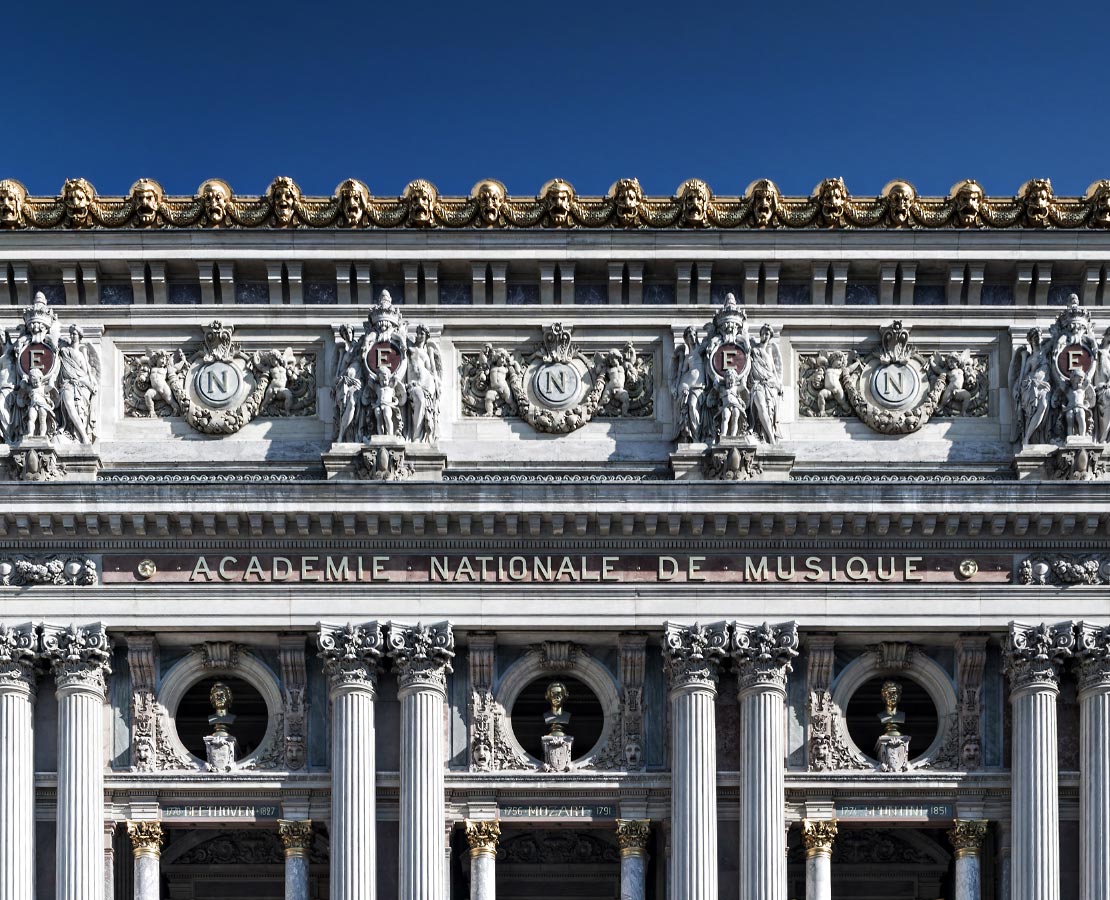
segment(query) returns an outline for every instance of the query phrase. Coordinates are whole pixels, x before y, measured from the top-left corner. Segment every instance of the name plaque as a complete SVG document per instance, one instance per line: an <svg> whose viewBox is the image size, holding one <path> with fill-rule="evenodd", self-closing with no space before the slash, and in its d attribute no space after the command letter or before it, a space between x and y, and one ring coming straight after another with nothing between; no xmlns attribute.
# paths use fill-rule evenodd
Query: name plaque
<svg viewBox="0 0 1110 900"><path fill-rule="evenodd" d="M556 805L500 806L500 818L549 819L615 819L617 815L617 806L613 804Z"/></svg>
<svg viewBox="0 0 1110 900"><path fill-rule="evenodd" d="M212 804L197 804L193 805L161 806L162 819L274 820L281 817L282 809L280 804L260 805Z"/></svg>
<svg viewBox="0 0 1110 900"><path fill-rule="evenodd" d="M101 580L105 583L264 584L391 584L470 585L644 583L819 584L1011 583L1012 557L850 554L822 555L756 555L740 554L672 555L619 554L427 554L423 555L378 553L252 554L244 551L198 555L104 555Z"/></svg>
<svg viewBox="0 0 1110 900"><path fill-rule="evenodd" d="M869 819L888 820L911 820L918 821L951 820L955 818L955 810L953 804L944 802L905 802L899 803L855 804L836 804L835 815L838 820L865 820Z"/></svg>

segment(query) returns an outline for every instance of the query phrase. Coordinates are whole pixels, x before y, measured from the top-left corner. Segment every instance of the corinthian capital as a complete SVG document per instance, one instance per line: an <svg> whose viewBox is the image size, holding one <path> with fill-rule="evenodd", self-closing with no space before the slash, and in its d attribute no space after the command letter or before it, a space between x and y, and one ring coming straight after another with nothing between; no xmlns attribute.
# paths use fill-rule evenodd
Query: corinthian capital
<svg viewBox="0 0 1110 900"><path fill-rule="evenodd" d="M96 623L85 626L57 626L46 624L42 626L42 655L51 662L53 672L58 689L78 689L82 688L104 694L106 690L105 676L111 672L110 663L112 645L102 623Z"/></svg>
<svg viewBox="0 0 1110 900"><path fill-rule="evenodd" d="M470 850L470 855L472 859L484 856L495 858L500 835L500 828L499 821L493 820L476 820L466 819L465 824L465 831Z"/></svg>
<svg viewBox="0 0 1110 900"><path fill-rule="evenodd" d="M35 681L34 665L36 658L37 635L33 625L27 624L11 628L0 624L0 690L16 688L25 691L33 690Z"/></svg>
<svg viewBox="0 0 1110 900"><path fill-rule="evenodd" d="M1072 655L1075 644L1074 625L1070 622L1054 626L1043 623L1035 626L1011 621L1010 630L1004 647L1005 669L1010 678L1012 691L1027 688L1058 688L1060 671L1063 661Z"/></svg>
<svg viewBox="0 0 1110 900"><path fill-rule="evenodd" d="M974 857L978 855L983 841L987 832L987 820L955 819L952 827L948 832L949 839L956 852L957 858Z"/></svg>
<svg viewBox="0 0 1110 900"><path fill-rule="evenodd" d="M726 654L728 645L728 625L723 621L704 626L699 624L685 625L668 622L664 626L663 653L665 670L672 689L691 685L714 686L718 679L718 669L720 661Z"/></svg>
<svg viewBox="0 0 1110 900"><path fill-rule="evenodd" d="M156 858L160 857L164 836L160 821L128 821L127 826L127 832L132 844L134 857L139 858L147 856Z"/></svg>
<svg viewBox="0 0 1110 900"><path fill-rule="evenodd" d="M451 660L454 655L454 638L451 624L446 621L427 626L422 624L408 625L390 623L387 632L388 653L397 670L400 688L432 689L446 691L446 675L452 671Z"/></svg>
<svg viewBox="0 0 1110 900"><path fill-rule="evenodd" d="M733 623L730 653L736 663L740 689L764 686L785 690L787 674L792 670L792 660L798 656L799 638L796 623L790 622L772 626L766 622L761 625L755 626L738 623Z"/></svg>
<svg viewBox="0 0 1110 900"><path fill-rule="evenodd" d="M812 858L822 856L831 857L833 846L838 833L838 826L836 820L816 820L804 819L802 825L802 835L807 858Z"/></svg>
<svg viewBox="0 0 1110 900"><path fill-rule="evenodd" d="M1077 646L1076 655L1078 659L1077 672L1080 692L1097 690L1110 691L1110 626L1100 626L1082 622L1077 625Z"/></svg>
<svg viewBox="0 0 1110 900"><path fill-rule="evenodd" d="M374 690L384 646L382 630L376 621L360 625L347 624L339 626L320 623L317 638L318 656L324 660L324 672L328 677L332 689L351 686Z"/></svg>

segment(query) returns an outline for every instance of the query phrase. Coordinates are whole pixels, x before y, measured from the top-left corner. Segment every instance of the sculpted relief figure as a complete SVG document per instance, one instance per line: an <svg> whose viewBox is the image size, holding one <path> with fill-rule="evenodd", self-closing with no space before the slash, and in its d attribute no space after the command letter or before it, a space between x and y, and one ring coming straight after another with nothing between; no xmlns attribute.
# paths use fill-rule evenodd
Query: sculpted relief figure
<svg viewBox="0 0 1110 900"><path fill-rule="evenodd" d="M980 185L976 181L968 179L960 182L952 188L950 195L953 201L954 215L954 225L965 228L975 227L980 225L981 208L984 201L984 193Z"/></svg>
<svg viewBox="0 0 1110 900"><path fill-rule="evenodd" d="M630 228L640 226L644 202L644 195L638 180L634 178L625 178L617 181L610 188L609 195L615 206L614 223L620 227Z"/></svg>
<svg viewBox="0 0 1110 900"><path fill-rule="evenodd" d="M201 224L206 227L217 228L231 225L229 206L231 202L231 189L227 183L218 179L209 179L203 183L198 190L197 197L201 207Z"/></svg>
<svg viewBox="0 0 1110 900"><path fill-rule="evenodd" d="M672 395L675 400L679 427L676 440L680 442L697 442L703 439L702 411L706 386L705 348L693 326L688 326L684 331L682 344L675 348L675 373L672 385Z"/></svg>
<svg viewBox="0 0 1110 900"><path fill-rule="evenodd" d="M1014 419L1012 440L1030 444L1048 443L1047 418L1052 387L1049 378L1048 358L1043 345L1043 334L1041 328L1033 328L1027 333L1025 346L1016 349L1011 360L1009 381L1014 410Z"/></svg>
<svg viewBox="0 0 1110 900"><path fill-rule="evenodd" d="M156 225L162 205L164 194L162 187L155 181L148 179L140 179L133 184L129 192L132 209L132 221L135 227L148 228Z"/></svg>
<svg viewBox="0 0 1110 900"><path fill-rule="evenodd" d="M472 195L477 207L477 224L486 227L492 227L500 224L501 220L502 209L506 201L506 192L504 186L498 181L487 179L476 184L472 190Z"/></svg>
<svg viewBox="0 0 1110 900"><path fill-rule="evenodd" d="M269 188L267 196L271 210L271 220L270 224L274 227L289 227L296 224L297 209L301 201L301 192L299 188L291 178L282 176L275 179Z"/></svg>
<svg viewBox="0 0 1110 900"><path fill-rule="evenodd" d="M538 199L545 209L543 223L547 227L569 227L575 224L572 217L572 209L575 199L574 188L567 182L561 179L555 179L546 183L542 188Z"/></svg>
<svg viewBox="0 0 1110 900"><path fill-rule="evenodd" d="M26 189L20 182L9 179L0 180L0 228L15 228L23 226L23 210L27 195Z"/></svg>
<svg viewBox="0 0 1110 900"><path fill-rule="evenodd" d="M335 195L338 212L336 222L340 227L353 228L364 226L368 223L369 191L362 182L352 179L347 179L336 188Z"/></svg>
<svg viewBox="0 0 1110 900"><path fill-rule="evenodd" d="M1110 228L1110 180L1100 180L1090 185L1085 194L1085 198L1088 202L1089 210L1088 225L1093 228Z"/></svg>
<svg viewBox="0 0 1110 900"><path fill-rule="evenodd" d="M365 443L374 435L402 438L411 442L433 443L438 440L443 371L441 354L428 329L421 324L410 337L409 325L387 291L383 291L365 323L362 336L356 340L355 329L348 325L340 326L337 332L339 355L333 388L336 412L336 441L340 443Z"/></svg>
<svg viewBox="0 0 1110 900"><path fill-rule="evenodd" d="M769 444L776 444L781 437L779 425L779 411L783 394L783 372L781 351L773 329L768 323L760 327L759 341L753 341L751 345L751 389L752 427L759 440Z"/></svg>
<svg viewBox="0 0 1110 900"><path fill-rule="evenodd" d="M912 185L904 181L892 181L884 189L882 195L885 201L887 223L893 227L906 227L912 225L912 208L916 201L916 192Z"/></svg>
<svg viewBox="0 0 1110 900"><path fill-rule="evenodd" d="M709 225L709 209L712 198L712 194L707 184L699 179L691 179L682 183L676 192L675 200L680 207L681 224L687 227L700 228Z"/></svg>

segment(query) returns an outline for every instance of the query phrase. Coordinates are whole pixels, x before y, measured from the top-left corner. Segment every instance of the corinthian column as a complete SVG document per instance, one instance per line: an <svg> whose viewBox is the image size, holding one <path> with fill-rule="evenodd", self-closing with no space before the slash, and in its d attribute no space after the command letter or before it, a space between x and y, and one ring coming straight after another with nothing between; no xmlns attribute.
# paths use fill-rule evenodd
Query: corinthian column
<svg viewBox="0 0 1110 900"><path fill-rule="evenodd" d="M798 654L799 640L796 624L751 626L736 622L733 628L732 654L737 668L739 692L741 750L740 781L740 900L786 900L785 817L784 767L785 763L785 712L786 678L792 667L791 662Z"/></svg>
<svg viewBox="0 0 1110 900"><path fill-rule="evenodd" d="M390 624L388 630L388 652L397 671L401 709L400 840L399 900L446 900L443 870L445 806L444 785L444 706L446 698L446 677L451 671L454 643L453 632L448 621L429 626Z"/></svg>
<svg viewBox="0 0 1110 900"><path fill-rule="evenodd" d="M106 692L105 677L110 671L111 644L101 623L81 627L44 625L42 638L43 654L52 664L58 702L57 840L56 853L56 900L104 900L103 805L103 708Z"/></svg>
<svg viewBox="0 0 1110 900"><path fill-rule="evenodd" d="M1079 699L1081 712L1080 859L1080 900L1110 900L1110 628L1081 623L1078 629L1078 657Z"/></svg>
<svg viewBox="0 0 1110 900"><path fill-rule="evenodd" d="M1012 820L1012 900L1060 900L1060 889L1057 730L1057 703L1060 667L1075 645L1072 623L1057 627L1011 623L1005 650L1006 670L1011 682L1012 730L1011 816Z"/></svg>
<svg viewBox="0 0 1110 900"><path fill-rule="evenodd" d="M33 757L33 707L35 695L35 662L37 642L34 626L29 624L15 628L0 626L0 900L32 900L34 888L34 774Z"/></svg>
<svg viewBox="0 0 1110 900"><path fill-rule="evenodd" d="M134 900L160 900L160 861L161 849L164 838L161 823L157 821L128 821L127 832L132 844L134 859Z"/></svg>
<svg viewBox="0 0 1110 900"><path fill-rule="evenodd" d="M497 848L500 835L499 821L489 820L474 820L466 819L465 830L470 850L471 871L470 880L471 885L470 894L471 900L495 900L496 894L495 869Z"/></svg>
<svg viewBox="0 0 1110 900"><path fill-rule="evenodd" d="M981 887L981 864L980 849L987 830L987 822L983 820L966 820L956 819L948 834L949 839L955 851L956 860L955 871L955 900L982 900Z"/></svg>
<svg viewBox="0 0 1110 900"><path fill-rule="evenodd" d="M647 844L650 837L650 820L617 819L617 835L621 856L621 887L620 900L645 900L646 891Z"/></svg>
<svg viewBox="0 0 1110 900"><path fill-rule="evenodd" d="M717 846L715 698L719 664L728 648L728 628L724 621L707 626L665 623L663 647L664 664L669 683L669 697L671 717L671 768L672 772L671 817L672 842L667 895L670 900L705 900L718 894Z"/></svg>
<svg viewBox="0 0 1110 900"><path fill-rule="evenodd" d="M325 672L328 677L332 714L331 757L330 900L373 900L376 896L376 835L374 710L379 662L383 648L382 632L376 621L360 626L342 626L320 625L317 641Z"/></svg>
<svg viewBox="0 0 1110 900"><path fill-rule="evenodd" d="M831 858L833 846L838 832L837 822L833 820L813 820L805 819L802 824L802 834L806 855L806 900L831 900Z"/></svg>
<svg viewBox="0 0 1110 900"><path fill-rule="evenodd" d="M279 820L279 835L283 844L285 856L285 900L309 900L309 854L313 839L312 823L308 820Z"/></svg>

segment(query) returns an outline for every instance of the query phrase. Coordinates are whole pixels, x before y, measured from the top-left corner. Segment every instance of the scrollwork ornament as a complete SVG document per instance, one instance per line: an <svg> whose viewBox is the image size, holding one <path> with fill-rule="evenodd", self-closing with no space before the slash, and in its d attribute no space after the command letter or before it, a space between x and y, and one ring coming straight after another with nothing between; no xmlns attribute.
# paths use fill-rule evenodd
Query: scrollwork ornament
<svg viewBox="0 0 1110 900"><path fill-rule="evenodd" d="M104 695L106 688L105 676L111 672L110 664L112 644L102 623L97 623L85 626L57 626L46 624L42 626L42 654L51 664L58 689L83 688Z"/></svg>
<svg viewBox="0 0 1110 900"><path fill-rule="evenodd" d="M1080 692L1099 691L1110 691L1110 626L1080 622L1077 626L1076 670Z"/></svg>
<svg viewBox="0 0 1110 900"><path fill-rule="evenodd" d="M729 631L727 623L722 621L703 626L697 623L686 625L669 622L665 623L662 649L664 661L664 669L673 690L689 686L702 687L715 687L718 679L720 661L727 655L729 647Z"/></svg>
<svg viewBox="0 0 1110 900"><path fill-rule="evenodd" d="M451 624L445 621L426 626L421 623L414 625L390 623L386 630L387 651L398 674L399 687L404 688L446 691L446 675L453 671L451 661L454 656L454 636Z"/></svg>
<svg viewBox="0 0 1110 900"><path fill-rule="evenodd" d="M1004 668L1010 679L1012 692L1027 689L1057 689L1059 685L1060 670L1065 660L1073 655L1075 644L1074 628L1071 622L1056 626L1046 624L1030 625L1014 622L1010 627L1004 647Z"/></svg>
<svg viewBox="0 0 1110 900"><path fill-rule="evenodd" d="M0 624L0 688L7 689L16 688L27 691L33 691L35 687L35 666L37 658L38 638L36 627L30 624L13 627Z"/></svg>
<svg viewBox="0 0 1110 900"><path fill-rule="evenodd" d="M792 669L792 660L798 656L799 637L796 623L791 622L773 626L766 622L757 626L734 623L731 628L732 637L730 652L736 666L740 691L758 687L767 687L785 691L787 676Z"/></svg>
<svg viewBox="0 0 1110 900"><path fill-rule="evenodd" d="M362 625L347 624L342 626L320 624L317 638L318 656L324 660L324 672L328 676L332 690L347 687L359 687L376 693L377 676L385 645L383 633L377 622L369 622Z"/></svg>

